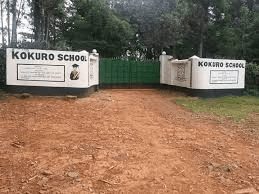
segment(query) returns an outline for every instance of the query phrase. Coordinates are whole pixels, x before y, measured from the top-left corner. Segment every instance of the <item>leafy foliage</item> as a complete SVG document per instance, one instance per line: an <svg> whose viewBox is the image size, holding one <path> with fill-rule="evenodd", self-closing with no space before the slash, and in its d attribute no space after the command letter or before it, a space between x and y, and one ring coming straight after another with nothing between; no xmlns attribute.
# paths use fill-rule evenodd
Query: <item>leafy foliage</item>
<svg viewBox="0 0 259 194"><path fill-rule="evenodd" d="M73 0L74 14L69 20L67 24L68 30L66 33L66 37L69 43L73 49L78 50L82 49L89 50L94 48L98 50L102 55L107 56L118 56L125 53L130 40L133 35L133 31L129 23L115 15L107 6L103 0L89 1Z"/></svg>
<svg viewBox="0 0 259 194"><path fill-rule="evenodd" d="M248 93L251 93L251 89L256 91L256 95L258 90L258 96L259 94L259 65L253 64L248 64L246 68L246 82L245 80L246 85L246 89Z"/></svg>
<svg viewBox="0 0 259 194"><path fill-rule="evenodd" d="M251 61L259 58L259 6L256 0L145 0L32 0L7 0L2 6L8 10L2 12L5 16L10 15L8 22L14 16L18 16L16 26L21 26L21 15L24 15L22 3L26 1L31 9L31 13L26 17L32 23L33 35L25 32L20 33L27 42L19 43L18 46L23 47L62 49L89 50L95 48L105 57L113 56L130 55L131 57L157 59L163 50L173 55L178 58L186 58L196 54L204 57L221 58L233 58L244 59ZM6 39L11 30L4 26L2 32L2 40L9 40L5 42L10 42L10 34ZM16 8L13 8L14 2L18 2ZM14 31L13 36L18 32ZM15 42L15 36L12 40Z"/></svg>

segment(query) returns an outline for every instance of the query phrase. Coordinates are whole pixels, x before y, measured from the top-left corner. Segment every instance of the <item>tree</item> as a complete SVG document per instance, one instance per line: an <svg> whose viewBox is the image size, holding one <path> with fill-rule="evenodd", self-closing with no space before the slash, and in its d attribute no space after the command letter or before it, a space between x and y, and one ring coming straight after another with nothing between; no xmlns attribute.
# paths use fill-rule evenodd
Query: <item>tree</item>
<svg viewBox="0 0 259 194"><path fill-rule="evenodd" d="M28 16L32 26L33 33L26 31L19 34L24 37L22 45L18 39L18 46L34 48L69 49L80 50L90 50L94 48L98 49L101 54L108 57L125 55L127 53L140 58L149 58L153 59L157 58L163 50L179 58L186 58L194 55L198 55L203 57L222 58L243 58L251 62L254 58L259 58L258 32L259 26L259 7L254 0L142 0L35 0L5 0L1 7L1 19L2 41L6 39L9 46L11 41L13 46L17 46L17 31L22 21L21 19L24 15L24 2L28 2L32 12ZM3 18L7 18L7 26L4 26ZM27 38L31 41L26 42Z"/></svg>
<svg viewBox="0 0 259 194"><path fill-rule="evenodd" d="M1 26L2 40L2 44L3 48L5 44L4 31L3 17L4 19L3 14L3 5L4 1L1 1L0 4L1 20Z"/></svg>
<svg viewBox="0 0 259 194"><path fill-rule="evenodd" d="M104 1L100 0L93 1L89 1L73 0L73 8L72 12L74 13L66 25L68 30L65 34L65 36L72 48L76 50L89 50L94 48L98 50L104 56L118 56L126 52L133 34L132 28L128 22L120 18L113 13Z"/></svg>
<svg viewBox="0 0 259 194"><path fill-rule="evenodd" d="M34 34L34 38L35 42L39 43L40 48L42 46L46 48L50 47L52 45L49 45L53 40L56 41L57 34L57 26L58 22L64 20L65 16L64 9L65 11L65 5L64 7L65 1L63 0L58 0L54 1L50 0L32 0L30 3L32 15L31 13Z"/></svg>
<svg viewBox="0 0 259 194"><path fill-rule="evenodd" d="M25 0L19 0L21 1L16 0L12 0L10 6L9 3L10 3L8 0L7 5L7 18L8 22L7 26L8 34L8 43L11 38L11 41L10 46L13 47L17 47L17 28L19 25L21 21L21 19L24 14L24 10ZM10 11L12 14L12 34L10 38L10 35L10 29L9 27L10 23L9 19L10 20L9 6L11 7Z"/></svg>
<svg viewBox="0 0 259 194"><path fill-rule="evenodd" d="M251 61L254 54L252 54L254 49L255 48L251 49L253 43L257 33L255 29L256 19L257 18L255 10L255 5L249 1L225 0L223 5L218 12L217 17L214 17L214 20L209 23L208 30L207 38L205 44L206 55L211 57L230 58L241 58Z"/></svg>
<svg viewBox="0 0 259 194"><path fill-rule="evenodd" d="M11 5L12 9L11 8L12 16L12 34L11 43L11 47L16 47L17 45L17 10L16 8L17 4L17 0L13 0L12 3L12 7Z"/></svg>
<svg viewBox="0 0 259 194"><path fill-rule="evenodd" d="M160 55L162 50L169 46L166 40L166 36L171 35L168 32L167 26L164 21L165 17L161 17L171 12L175 9L176 4L175 0L166 0L162 1L158 0L134 0L130 1L124 0L119 1L109 1L109 5L115 10L118 15L120 15L128 21L136 30L136 34L135 39L133 43L137 44L138 52L144 55L148 58L156 58Z"/></svg>
<svg viewBox="0 0 259 194"><path fill-rule="evenodd" d="M11 40L10 25L10 0L7 0L6 4L7 12L7 33L8 39L7 37L8 43L8 47L10 44Z"/></svg>

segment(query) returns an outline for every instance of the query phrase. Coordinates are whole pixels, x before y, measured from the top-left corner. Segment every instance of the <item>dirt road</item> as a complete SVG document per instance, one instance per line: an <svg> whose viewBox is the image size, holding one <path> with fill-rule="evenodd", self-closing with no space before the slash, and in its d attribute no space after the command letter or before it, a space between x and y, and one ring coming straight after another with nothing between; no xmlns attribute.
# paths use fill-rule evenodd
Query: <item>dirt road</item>
<svg viewBox="0 0 259 194"><path fill-rule="evenodd" d="M214 118L195 114L175 104L173 100L175 97L171 94L154 90L127 91L119 90L107 90L95 94L90 97L73 101L67 101L57 98L47 98L35 97L23 100L12 97L0 101L0 193L120 193L233 193L238 190L242 189L255 190L259 190L259 139L250 137L241 132L244 126Z"/></svg>

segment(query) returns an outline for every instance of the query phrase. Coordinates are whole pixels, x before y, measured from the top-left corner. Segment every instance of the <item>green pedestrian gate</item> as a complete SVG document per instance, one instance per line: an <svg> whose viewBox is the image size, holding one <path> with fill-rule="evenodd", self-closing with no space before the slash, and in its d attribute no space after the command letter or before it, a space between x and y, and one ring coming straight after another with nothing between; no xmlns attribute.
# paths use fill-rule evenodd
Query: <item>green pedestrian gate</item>
<svg viewBox="0 0 259 194"><path fill-rule="evenodd" d="M115 59L109 59L105 58L100 60L100 88L125 88L148 87L154 87L160 84L160 63L157 61L148 60L142 61L131 60Z"/></svg>

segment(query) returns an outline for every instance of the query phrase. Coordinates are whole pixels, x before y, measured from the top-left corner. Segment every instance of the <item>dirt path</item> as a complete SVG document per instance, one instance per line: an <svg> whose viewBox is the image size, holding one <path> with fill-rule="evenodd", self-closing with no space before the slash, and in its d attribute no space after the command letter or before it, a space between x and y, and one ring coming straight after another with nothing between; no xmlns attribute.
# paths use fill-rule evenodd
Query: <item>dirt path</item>
<svg viewBox="0 0 259 194"><path fill-rule="evenodd" d="M0 193L157 193L234 193L237 189L252 188L259 190L259 139L249 137L239 132L242 127L215 119L194 114L176 105L171 94L153 90L128 91L118 90L106 90L93 95L89 98L67 101L61 99L36 97L24 100L11 97L0 102Z"/></svg>

